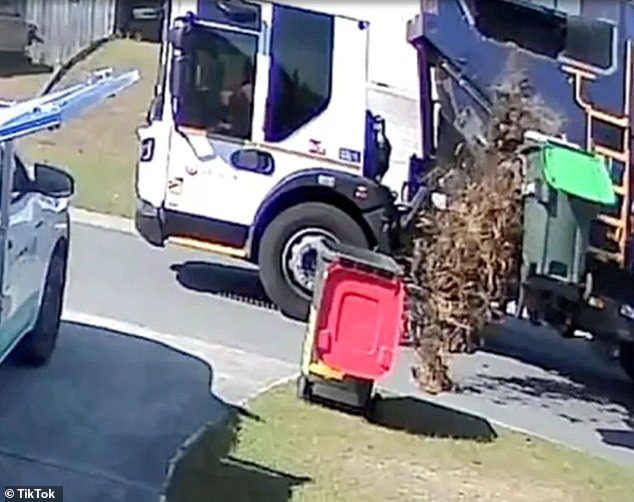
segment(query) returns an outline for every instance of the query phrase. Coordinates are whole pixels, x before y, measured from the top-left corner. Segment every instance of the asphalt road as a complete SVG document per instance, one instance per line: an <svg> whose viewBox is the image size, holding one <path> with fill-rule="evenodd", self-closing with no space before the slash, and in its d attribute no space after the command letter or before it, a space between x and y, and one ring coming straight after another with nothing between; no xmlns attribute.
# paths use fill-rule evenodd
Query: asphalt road
<svg viewBox="0 0 634 502"><path fill-rule="evenodd" d="M164 332L184 335L270 357L292 364L298 364L303 326L285 319L275 311L255 305L267 302L254 270L245 269L237 262L194 251L177 248L153 249L135 236L76 224L74 230L67 306L73 310L131 321ZM461 387L460 393L429 397L420 395L409 377L411 354L404 352L398 369L384 384L388 389L467 411L492 421L515 427L634 466L634 389L616 365L599 356L584 340L565 341L546 330L537 330L522 322L515 321L493 333L486 350L475 355L455 357L451 370ZM226 298L232 293L249 299L250 304Z"/></svg>
<svg viewBox="0 0 634 502"><path fill-rule="evenodd" d="M213 255L177 248L156 249L149 246L136 236L75 224L73 228L71 255L66 307L72 310L134 322L162 332L196 337L210 343L218 343L295 363L301 341L302 324L282 320L277 312L226 299L222 295L239 293L254 303L263 301L265 297L254 271L237 268L239 263L221 259L213 260Z"/></svg>

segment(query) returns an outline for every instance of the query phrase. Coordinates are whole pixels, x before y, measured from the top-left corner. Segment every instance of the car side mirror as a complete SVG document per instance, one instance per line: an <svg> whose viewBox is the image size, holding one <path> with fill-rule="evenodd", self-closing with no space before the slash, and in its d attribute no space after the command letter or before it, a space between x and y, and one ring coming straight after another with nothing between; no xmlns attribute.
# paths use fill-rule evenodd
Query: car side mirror
<svg viewBox="0 0 634 502"><path fill-rule="evenodd" d="M45 164L37 163L34 166L34 180L31 185L31 191L52 197L59 198L71 197L74 193L74 180L72 176L63 170L59 168Z"/></svg>

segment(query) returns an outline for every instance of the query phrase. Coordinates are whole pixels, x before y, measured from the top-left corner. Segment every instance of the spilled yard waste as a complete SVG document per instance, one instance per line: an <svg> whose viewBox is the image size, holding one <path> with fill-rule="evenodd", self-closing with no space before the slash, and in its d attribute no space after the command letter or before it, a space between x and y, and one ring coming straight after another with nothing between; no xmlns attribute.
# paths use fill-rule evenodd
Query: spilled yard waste
<svg viewBox="0 0 634 502"><path fill-rule="evenodd" d="M521 189L525 166L519 152L526 130L534 130L549 135L557 134L563 125L557 114L545 106L531 91L521 72L515 72L495 89L493 106L484 147L471 151L470 162L441 167L430 173L427 182L429 187L436 187L447 195L446 207L442 210L426 208L417 216L413 239L405 261L409 285L408 329L418 357L418 363L412 372L423 390L434 393L451 390L453 386L449 373L448 359L451 353L471 351L479 345L481 331L487 324L501 320L504 308L512 291L517 289L521 259L522 216Z"/></svg>

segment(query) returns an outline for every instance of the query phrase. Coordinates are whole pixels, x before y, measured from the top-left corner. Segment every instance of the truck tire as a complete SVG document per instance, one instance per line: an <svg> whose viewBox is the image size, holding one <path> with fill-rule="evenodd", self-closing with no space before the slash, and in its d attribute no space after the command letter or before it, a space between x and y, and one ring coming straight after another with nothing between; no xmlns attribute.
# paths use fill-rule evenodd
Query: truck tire
<svg viewBox="0 0 634 502"><path fill-rule="evenodd" d="M38 367L47 363L55 349L58 336L61 318L66 276L67 256L63 253L55 253L51 259L47 273L42 300L33 330L26 334L16 347L12 355L18 363L28 366Z"/></svg>
<svg viewBox="0 0 634 502"><path fill-rule="evenodd" d="M622 368L629 378L634 381L634 342L621 342L619 349L619 361Z"/></svg>
<svg viewBox="0 0 634 502"><path fill-rule="evenodd" d="M291 207L283 211L270 222L264 231L260 244L258 258L260 277L266 292L273 303L278 306L283 314L295 320L307 321L313 286L314 270L316 263L316 241L323 238L368 249L369 244L362 228L354 219L341 210L329 204L318 202L306 202Z"/></svg>

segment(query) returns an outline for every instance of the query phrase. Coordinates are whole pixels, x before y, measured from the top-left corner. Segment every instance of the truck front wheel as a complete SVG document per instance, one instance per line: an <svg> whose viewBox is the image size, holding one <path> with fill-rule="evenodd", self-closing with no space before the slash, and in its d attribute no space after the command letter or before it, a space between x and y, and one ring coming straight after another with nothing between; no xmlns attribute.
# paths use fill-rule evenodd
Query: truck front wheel
<svg viewBox="0 0 634 502"><path fill-rule="evenodd" d="M621 342L619 349L619 361L622 368L629 377L634 381L634 342Z"/></svg>
<svg viewBox="0 0 634 502"><path fill-rule="evenodd" d="M271 301L279 307L283 314L293 319L305 321L308 317L310 302L314 285L314 278L317 259L317 243L322 239L368 248L369 244L363 230L353 218L334 206L318 202L308 202L293 206L283 211L271 221L265 230L260 243L258 262L262 283Z"/></svg>

